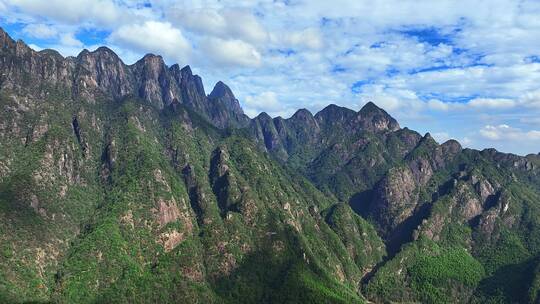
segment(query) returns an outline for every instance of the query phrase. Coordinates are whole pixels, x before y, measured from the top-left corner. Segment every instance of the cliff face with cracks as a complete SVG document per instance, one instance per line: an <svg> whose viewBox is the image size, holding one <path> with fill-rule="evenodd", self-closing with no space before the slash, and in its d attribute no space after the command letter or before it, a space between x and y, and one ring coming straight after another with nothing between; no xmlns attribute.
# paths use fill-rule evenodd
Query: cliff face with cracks
<svg viewBox="0 0 540 304"><path fill-rule="evenodd" d="M89 100L110 99L118 101L128 97L140 98L161 109L173 103L178 103L188 105L220 127L243 126L248 120L230 89L223 82L218 82L210 97L206 95L201 78L197 75L193 75L189 66L182 68L175 64L168 68L161 56L149 54L132 65L125 65L115 53L106 47L101 47L92 52L84 50L76 57L63 57L57 52L52 50L34 51L21 41L14 42L4 31L0 29L0 39L2 43L2 60L0 64L2 71L0 82L2 88L42 98L53 88L67 91L73 99L82 98Z"/></svg>

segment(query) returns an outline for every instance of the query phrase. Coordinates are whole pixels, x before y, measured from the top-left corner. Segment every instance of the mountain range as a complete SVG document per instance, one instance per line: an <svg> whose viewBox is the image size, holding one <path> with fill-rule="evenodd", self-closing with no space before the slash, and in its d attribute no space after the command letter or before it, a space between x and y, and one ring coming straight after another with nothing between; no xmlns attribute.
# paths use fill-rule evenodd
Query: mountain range
<svg viewBox="0 0 540 304"><path fill-rule="evenodd" d="M400 126L389 114L369 101L359 112L331 104L314 115L303 108L287 119L263 113L252 119L245 115L230 87L219 81L208 95L199 76L193 74L190 67L167 66L161 56L149 54L130 66L105 46L92 51L83 50L77 57L64 57L54 50L35 51L0 29L0 286L0 302L13 303L370 303L540 303L540 155L517 156L488 149L481 151L463 148L455 139L439 144L431 137Z"/></svg>

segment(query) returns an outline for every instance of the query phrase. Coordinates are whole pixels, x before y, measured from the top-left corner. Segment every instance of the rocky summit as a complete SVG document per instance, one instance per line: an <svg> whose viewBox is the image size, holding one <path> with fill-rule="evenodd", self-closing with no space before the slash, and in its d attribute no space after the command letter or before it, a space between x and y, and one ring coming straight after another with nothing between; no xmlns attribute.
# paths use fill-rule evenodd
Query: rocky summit
<svg viewBox="0 0 540 304"><path fill-rule="evenodd" d="M160 56L150 54L128 66L111 50L103 47L64 58L54 50L35 51L0 29L0 303L488 303L539 303L540 295L540 155L517 156L490 149L480 151L463 148L456 140L438 143L431 137L400 126L386 111L369 102L359 112L331 104L315 115L302 108L290 118L272 117L264 113L252 119L245 115L230 87L219 81L208 96L200 78L189 67L167 66Z"/></svg>

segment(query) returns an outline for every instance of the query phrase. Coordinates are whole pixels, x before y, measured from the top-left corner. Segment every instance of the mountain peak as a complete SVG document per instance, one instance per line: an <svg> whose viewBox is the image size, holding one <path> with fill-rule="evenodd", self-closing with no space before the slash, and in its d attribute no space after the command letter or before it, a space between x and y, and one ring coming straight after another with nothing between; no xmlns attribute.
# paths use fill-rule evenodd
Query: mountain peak
<svg viewBox="0 0 540 304"><path fill-rule="evenodd" d="M105 59L105 60L109 59L115 61L121 61L120 57L112 50L107 47L103 46L102 46L100 47L99 47L93 51L89 51L88 49L85 49L80 52L77 57L79 59L88 60L89 58L93 58L93 60L98 59L99 57L100 60Z"/></svg>
<svg viewBox="0 0 540 304"><path fill-rule="evenodd" d="M232 99L236 99L233 93L229 87L224 83L222 81L218 81L215 85L212 91L209 96L209 98L213 99L222 98Z"/></svg>
<svg viewBox="0 0 540 304"><path fill-rule="evenodd" d="M384 111L374 103L371 101L369 101L362 107L360 111L363 112L370 112L377 111L375 112Z"/></svg>
<svg viewBox="0 0 540 304"><path fill-rule="evenodd" d="M357 122L361 124L362 128L372 131L395 131L400 129L398 122L385 111L370 101L364 105L358 113L357 118Z"/></svg>
<svg viewBox="0 0 540 304"><path fill-rule="evenodd" d="M270 121L272 120L271 116L267 113L265 112L261 112L260 114L255 117L255 120Z"/></svg>
<svg viewBox="0 0 540 304"><path fill-rule="evenodd" d="M209 95L208 94L208 99L212 105L217 110L213 111L215 121L221 126L243 126L247 124L249 119L245 116L240 104L229 87L221 81L218 81Z"/></svg>
<svg viewBox="0 0 540 304"><path fill-rule="evenodd" d="M4 30L1 26L0 28L0 41L1 41L3 45L7 39L12 40L8 33L4 31Z"/></svg>
<svg viewBox="0 0 540 304"><path fill-rule="evenodd" d="M89 52L89 54L91 54L95 56L102 56L112 58L119 60L121 60L119 56L111 49L105 46L101 46L99 47L93 51Z"/></svg>
<svg viewBox="0 0 540 304"><path fill-rule="evenodd" d="M449 153L454 154L455 154L462 150L462 148L461 144L457 141L453 139L449 139L451 140L448 140L441 145L445 154Z"/></svg>
<svg viewBox="0 0 540 304"><path fill-rule="evenodd" d="M431 141L429 142L435 141L435 140L429 132L426 132L423 138L424 141Z"/></svg>
<svg viewBox="0 0 540 304"><path fill-rule="evenodd" d="M315 115L315 118L325 120L331 120L335 121L340 120L347 120L354 116L355 112L353 110L333 104L330 104L320 111Z"/></svg>
<svg viewBox="0 0 540 304"><path fill-rule="evenodd" d="M92 52L95 53L111 53L115 55L117 54L112 50L109 48L105 46L101 46L99 47L94 51Z"/></svg>
<svg viewBox="0 0 540 304"><path fill-rule="evenodd" d="M2 42L6 39L8 39L12 41L14 41L6 31L1 27L0 28L0 40L2 40Z"/></svg>
<svg viewBox="0 0 540 304"><path fill-rule="evenodd" d="M142 59L142 60L147 61L154 60L159 61L163 61L163 60L162 56L151 53L146 53ZM106 47L105 49L107 49Z"/></svg>
<svg viewBox="0 0 540 304"><path fill-rule="evenodd" d="M138 65L149 66L153 68L157 68L160 67L165 66L164 60L163 60L162 56L153 54L149 53L135 63L135 65Z"/></svg>
<svg viewBox="0 0 540 304"><path fill-rule="evenodd" d="M369 101L360 109L359 113L362 115L381 115L393 119L386 111L378 106L374 103L370 101Z"/></svg>
<svg viewBox="0 0 540 304"><path fill-rule="evenodd" d="M186 74L190 76L194 75L193 74L190 66L188 65L185 66L180 70L182 74L182 75Z"/></svg>
<svg viewBox="0 0 540 304"><path fill-rule="evenodd" d="M308 110L304 108L297 110L293 115L292 117L300 118L309 117L313 117L312 113Z"/></svg>
<svg viewBox="0 0 540 304"><path fill-rule="evenodd" d="M4 31L2 27L0 27L0 49L2 49L13 48L16 43L14 39L6 32Z"/></svg>
<svg viewBox="0 0 540 304"><path fill-rule="evenodd" d="M59 52L53 49L43 49L37 52L42 55L53 56L59 58L64 58Z"/></svg>
<svg viewBox="0 0 540 304"><path fill-rule="evenodd" d="M437 141L435 140L429 132L425 133L425 134L420 141L420 144L427 145L438 145Z"/></svg>

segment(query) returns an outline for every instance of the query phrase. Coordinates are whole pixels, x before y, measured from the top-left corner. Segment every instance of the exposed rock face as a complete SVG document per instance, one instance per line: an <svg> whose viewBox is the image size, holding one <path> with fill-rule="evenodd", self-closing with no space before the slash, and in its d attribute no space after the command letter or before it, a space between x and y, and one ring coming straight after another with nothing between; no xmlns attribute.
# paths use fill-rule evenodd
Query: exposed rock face
<svg viewBox="0 0 540 304"><path fill-rule="evenodd" d="M412 215L416 207L418 198L416 190L416 184L414 176L411 170L407 167L399 167L391 170L383 180L376 185L374 192L374 199L369 207L368 214L378 223L383 236L388 236L390 232L405 220Z"/></svg>
<svg viewBox="0 0 540 304"><path fill-rule="evenodd" d="M449 140L447 141L441 145L443 155L451 155L453 156L457 154L462 151L462 148L460 144L455 140Z"/></svg>
<svg viewBox="0 0 540 304"><path fill-rule="evenodd" d="M356 113L352 110L346 108L331 104L319 112L315 115L315 119L320 123L335 125L350 124L352 119L355 117Z"/></svg>
<svg viewBox="0 0 540 304"><path fill-rule="evenodd" d="M282 138L277 130L273 120L268 114L263 112L253 119L251 123L251 131L256 139L263 149L274 153L278 158L286 159L288 155L283 145ZM281 130L283 130L283 123L280 119L276 119Z"/></svg>
<svg viewBox="0 0 540 304"><path fill-rule="evenodd" d="M133 65L133 71L137 82L138 96L149 101L159 107L170 104L175 97L178 96L178 87L172 80L161 56L157 56L149 53Z"/></svg>
<svg viewBox="0 0 540 304"><path fill-rule="evenodd" d="M383 110L378 107L372 102L368 102L359 112L357 116L356 121L362 129L374 132L397 131L400 127L396 120Z"/></svg>
<svg viewBox="0 0 540 304"><path fill-rule="evenodd" d="M220 127L243 127L248 125L250 119L244 114L239 102L234 95L228 86L223 83L224 82L219 81L214 88L208 97L209 101L212 106L210 112L213 122Z"/></svg>
<svg viewBox="0 0 540 304"><path fill-rule="evenodd" d="M134 91L132 75L130 70L125 66L117 55L111 50L105 47L101 47L93 52L85 50L80 53L76 59L75 71L73 71L75 88L75 94L80 94L86 97L92 97L98 90L109 93L115 98L121 98L126 95L130 94Z"/></svg>
<svg viewBox="0 0 540 304"><path fill-rule="evenodd" d="M433 169L430 163L427 159L423 158L417 158L411 162L409 166L416 181L418 183L421 185L424 185L429 181L433 174Z"/></svg>
<svg viewBox="0 0 540 304"><path fill-rule="evenodd" d="M75 66L75 60L71 58L64 59L60 54L54 51L47 50L36 52L29 48L24 42L20 41L14 42L0 27L0 38L2 41L0 68L2 72L0 76L0 86L3 88L14 89L31 86L31 88L35 88L44 84L42 80L47 79L47 83L53 86L61 84L69 88L72 84L72 77Z"/></svg>
<svg viewBox="0 0 540 304"><path fill-rule="evenodd" d="M422 136L416 132L409 129L405 127L405 128L402 129L395 132L395 134L403 144L403 145L399 150L400 157L404 157L411 151L416 147L417 147L422 138Z"/></svg>
<svg viewBox="0 0 540 304"><path fill-rule="evenodd" d="M232 110L237 113L241 113L243 112L238 101L235 97L231 90L227 85L220 81L218 81L211 92L208 97L211 99L216 100L216 102L220 102L225 105Z"/></svg>
<svg viewBox="0 0 540 304"><path fill-rule="evenodd" d="M465 220L468 221L474 218L479 215L483 212L483 207L481 203L476 196L473 196L470 187L466 186L466 184L460 183L457 188L457 192L454 199L459 211L459 216Z"/></svg>
<svg viewBox="0 0 540 304"><path fill-rule="evenodd" d="M317 145L321 148L330 143L335 135L341 136L346 135L354 136L360 132L387 133L400 130L398 122L377 106L370 102L363 107L359 112L335 105L329 105L314 116L306 109L299 109L292 117L285 119L278 117L273 119L263 112L252 121L250 128L253 135L266 150L271 151L283 160L287 160L291 154L307 145Z"/></svg>
<svg viewBox="0 0 540 304"><path fill-rule="evenodd" d="M177 230L173 230L170 232L165 232L160 235L160 242L163 246L165 250L165 252L169 252L172 250L185 239L185 236L183 232L178 232Z"/></svg>
<svg viewBox="0 0 540 304"><path fill-rule="evenodd" d="M0 40L2 44L2 58L0 62L2 73L0 77L0 88L11 89L26 94L43 95L51 86L69 90L74 97L80 96L93 101L102 97L120 100L129 96L135 96L148 101L160 109L175 102L190 106L220 128L246 126L249 120L243 113L238 102L228 87L221 82L217 83L214 93L207 97L200 76L193 75L189 65L181 69L177 64L167 68L161 56L149 54L131 66L125 65L113 51L105 47L101 47L91 52L85 49L76 57L63 58L59 53L51 50L36 52L21 41L14 42L0 27Z"/></svg>
<svg viewBox="0 0 540 304"><path fill-rule="evenodd" d="M190 66L186 66L179 70L179 65L174 65L170 68L172 69L175 80L180 83L181 93L181 98L177 97L178 101L186 104L197 110L201 113L208 113L209 107L204 88L202 83L202 79L198 75L194 75L191 70Z"/></svg>
<svg viewBox="0 0 540 304"><path fill-rule="evenodd" d="M175 201L173 200L168 202L162 199L159 199L157 209L158 207L157 219L160 226L164 226L169 223L176 221L180 216L180 211Z"/></svg>

